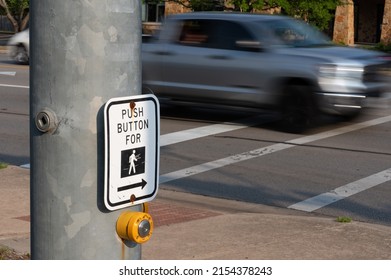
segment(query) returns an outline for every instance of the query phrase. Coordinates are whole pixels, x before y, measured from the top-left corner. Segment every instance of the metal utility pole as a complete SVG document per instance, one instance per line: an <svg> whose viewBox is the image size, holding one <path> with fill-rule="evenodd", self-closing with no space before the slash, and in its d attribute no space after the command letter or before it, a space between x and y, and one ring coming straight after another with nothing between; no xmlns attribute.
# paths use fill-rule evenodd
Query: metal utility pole
<svg viewBox="0 0 391 280"><path fill-rule="evenodd" d="M116 222L122 211L108 211L103 204L103 164L104 160L103 106L111 98L141 94L141 6L138 0L99 0L88 1L41 0L30 2L30 40L31 44L30 79L31 187L31 255L33 259L141 259L141 246L130 241L123 242L115 230ZM134 206L129 211L140 211L142 206Z"/></svg>

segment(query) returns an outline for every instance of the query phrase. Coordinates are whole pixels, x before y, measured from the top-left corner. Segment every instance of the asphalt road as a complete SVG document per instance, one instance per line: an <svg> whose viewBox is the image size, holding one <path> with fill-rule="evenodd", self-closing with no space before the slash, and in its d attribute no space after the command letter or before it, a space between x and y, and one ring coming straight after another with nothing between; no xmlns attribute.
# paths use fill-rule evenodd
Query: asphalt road
<svg viewBox="0 0 391 280"><path fill-rule="evenodd" d="M354 122L342 122L335 119L325 119L323 124L304 135L287 134L280 131L273 125L273 118L266 113L258 115L259 125L237 129L223 133L216 133L220 122L246 117L231 112L207 111L194 108L187 108L184 113L174 117L165 116L166 109L162 109L162 143L167 140L175 127L180 127L181 133L173 135L178 138L188 129L210 127L211 135L204 137L169 145L163 145L161 149L161 160L160 177L161 187L168 189L244 201L295 209L336 217L345 216L362 221L391 225L391 211L389 204L391 183L390 162L391 151L390 138L391 121L389 109L370 109ZM206 114L209 122L213 120L215 124L202 120ZM172 114L173 108L167 110ZM226 114L226 120L221 119Z"/></svg>
<svg viewBox="0 0 391 280"><path fill-rule="evenodd" d="M390 143L391 121L390 99L385 99L364 111L358 119L348 122L328 117L323 118L318 126L303 134L289 134L279 130L275 123L275 117L272 113L240 108L214 107L204 107L194 104L170 104L161 101L161 123L160 188L275 206L300 211L310 212L333 217L346 216L356 220L391 226L391 208L389 202L391 198L391 147ZM28 66L20 66L9 62L4 56L0 56L0 160L16 165L29 164L28 103Z"/></svg>
<svg viewBox="0 0 391 280"><path fill-rule="evenodd" d="M16 165L22 165L29 162L29 66L18 65L9 60L5 54L0 54L0 141L0 161L6 162Z"/></svg>

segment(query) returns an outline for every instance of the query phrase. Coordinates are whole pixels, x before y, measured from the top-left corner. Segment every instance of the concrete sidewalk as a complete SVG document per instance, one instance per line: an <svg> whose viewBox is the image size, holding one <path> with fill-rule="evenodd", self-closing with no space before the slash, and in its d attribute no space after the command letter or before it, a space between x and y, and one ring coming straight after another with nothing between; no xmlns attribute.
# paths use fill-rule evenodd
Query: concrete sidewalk
<svg viewBox="0 0 391 280"><path fill-rule="evenodd" d="M334 218L327 218L286 209L265 206L164 190L160 189L156 199L150 203L150 213L156 225L151 240L142 245L142 259L149 260L155 259L184 260L194 259L199 260L257 259L280 260L288 259L311 260L338 260L342 259L361 260L391 260L391 227L356 222L346 223L337 223ZM29 200L29 170L13 166L0 170L0 245L9 247L21 253L28 253L30 249L29 240L30 225Z"/></svg>

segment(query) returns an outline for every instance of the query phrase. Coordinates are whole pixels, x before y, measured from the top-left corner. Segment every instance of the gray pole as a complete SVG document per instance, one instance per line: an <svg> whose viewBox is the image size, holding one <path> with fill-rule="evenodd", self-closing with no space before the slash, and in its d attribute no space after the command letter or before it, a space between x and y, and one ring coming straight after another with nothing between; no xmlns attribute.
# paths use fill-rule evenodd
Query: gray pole
<svg viewBox="0 0 391 280"><path fill-rule="evenodd" d="M105 208L103 202L104 152L103 106L110 98L141 94L140 48L141 44L141 9L139 0L75 0L71 1L57 0L30 1L31 18L30 23L31 50L30 73L31 195L31 259L141 259L141 246L134 243L128 242L123 243L116 233L116 222L122 211L109 212ZM140 211L141 206L135 206L130 211Z"/></svg>

